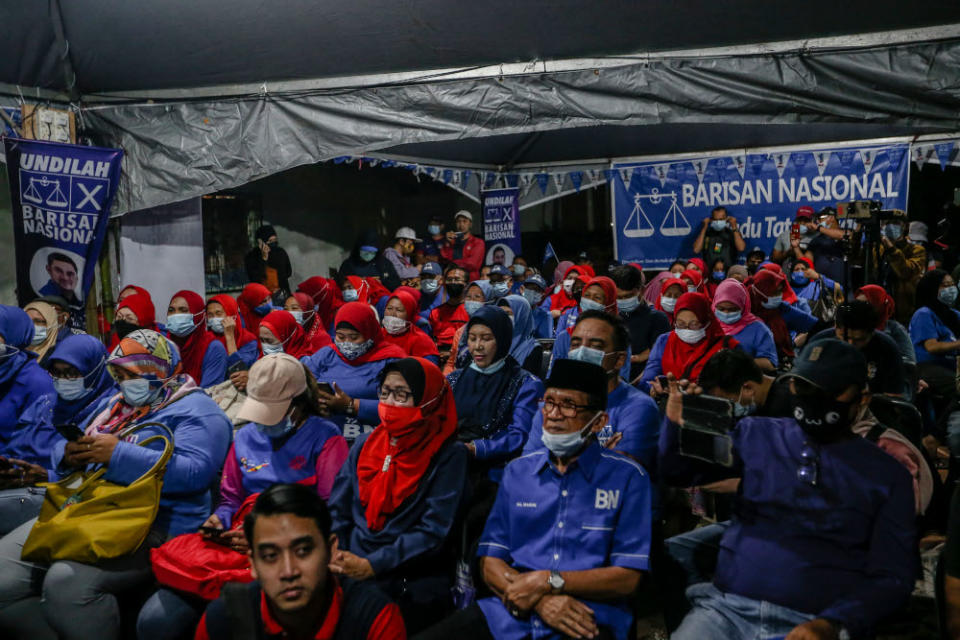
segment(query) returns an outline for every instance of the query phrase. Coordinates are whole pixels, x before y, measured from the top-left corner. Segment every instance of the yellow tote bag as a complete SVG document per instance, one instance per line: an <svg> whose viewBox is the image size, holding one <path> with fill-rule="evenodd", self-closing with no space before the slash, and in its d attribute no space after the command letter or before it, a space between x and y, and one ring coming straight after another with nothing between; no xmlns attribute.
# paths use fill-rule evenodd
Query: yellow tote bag
<svg viewBox="0 0 960 640"><path fill-rule="evenodd" d="M173 451L173 436L165 426L169 438L159 435L150 437L138 445L143 446L155 441L163 441L165 446L162 455L150 469L130 485L117 484L103 479L106 467L91 473L79 471L56 483L45 483L46 495L39 516L22 549L22 560L48 564L62 559L91 564L101 560L123 556L136 551L145 540L152 526L158 510L164 472ZM135 427L162 426L158 423L147 423Z"/></svg>

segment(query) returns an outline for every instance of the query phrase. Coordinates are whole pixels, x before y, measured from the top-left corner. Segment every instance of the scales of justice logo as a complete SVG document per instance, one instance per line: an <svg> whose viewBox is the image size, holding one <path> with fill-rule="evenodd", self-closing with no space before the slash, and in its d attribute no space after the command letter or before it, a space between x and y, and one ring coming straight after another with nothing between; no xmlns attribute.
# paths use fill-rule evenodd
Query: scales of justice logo
<svg viewBox="0 0 960 640"><path fill-rule="evenodd" d="M643 201L653 205L659 205L664 198L670 198L670 205L659 227L660 234L667 237L686 236L692 231L692 227L677 202L677 192L660 193L659 189L653 187L650 194L635 193L633 198L635 205L623 229L623 235L629 238L642 238L651 237L656 229L643 207Z"/></svg>

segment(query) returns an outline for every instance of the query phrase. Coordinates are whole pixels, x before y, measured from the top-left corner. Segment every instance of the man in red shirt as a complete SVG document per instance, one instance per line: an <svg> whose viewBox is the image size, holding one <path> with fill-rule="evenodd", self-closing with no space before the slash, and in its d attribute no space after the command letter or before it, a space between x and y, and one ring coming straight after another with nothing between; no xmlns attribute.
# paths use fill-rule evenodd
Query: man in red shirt
<svg viewBox="0 0 960 640"><path fill-rule="evenodd" d="M298 484L277 484L262 493L244 522L244 533L250 548L251 574L256 581L244 584L232 583L225 585L219 598L209 605L195 633L195 640L220 640L246 638L321 640L406 640L405 626L398 607L369 581L360 582L332 576L328 565L337 550L336 536L331 534L331 517L325 504L311 488Z"/></svg>
<svg viewBox="0 0 960 640"><path fill-rule="evenodd" d="M472 214L464 209L455 214L454 225L456 231L447 231L446 242L441 249L441 255L443 259L466 269L469 275L469 280L473 281L479 278L479 270L483 263L485 255L485 243L482 238L472 235Z"/></svg>
<svg viewBox="0 0 960 640"><path fill-rule="evenodd" d="M446 270L444 276L444 287L448 297L444 303L431 310L429 317L433 336L440 352L441 366L449 354L454 337L458 329L469 321L469 316L464 309L463 304L468 274L465 268L455 265L449 265Z"/></svg>

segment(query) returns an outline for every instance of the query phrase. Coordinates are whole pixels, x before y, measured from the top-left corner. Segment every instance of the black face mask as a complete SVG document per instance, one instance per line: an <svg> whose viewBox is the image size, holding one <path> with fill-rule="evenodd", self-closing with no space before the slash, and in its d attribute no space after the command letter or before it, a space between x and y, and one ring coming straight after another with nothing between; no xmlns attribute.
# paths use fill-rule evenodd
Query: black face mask
<svg viewBox="0 0 960 640"><path fill-rule="evenodd" d="M466 285L459 283L448 283L445 287L448 293L451 298L456 298L460 297L463 293Z"/></svg>
<svg viewBox="0 0 960 640"><path fill-rule="evenodd" d="M819 443L828 443L841 439L849 434L849 428L852 422L851 415L853 406L858 404L859 400L848 402L839 401L825 394L804 394L792 396L791 404L794 418L811 439Z"/></svg>
<svg viewBox="0 0 960 640"><path fill-rule="evenodd" d="M136 324L123 320L116 320L113 324L113 328L119 339L122 339L131 333L141 328Z"/></svg>
<svg viewBox="0 0 960 640"><path fill-rule="evenodd" d="M267 243L267 246L272 250L276 249L280 246L279 245L278 241L272 241Z"/></svg>

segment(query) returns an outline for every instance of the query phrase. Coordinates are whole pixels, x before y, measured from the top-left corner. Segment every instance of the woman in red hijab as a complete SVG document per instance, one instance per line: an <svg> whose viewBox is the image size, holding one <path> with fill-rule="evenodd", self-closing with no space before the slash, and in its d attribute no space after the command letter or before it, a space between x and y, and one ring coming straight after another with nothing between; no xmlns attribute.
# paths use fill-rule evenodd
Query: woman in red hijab
<svg viewBox="0 0 960 640"><path fill-rule="evenodd" d="M339 294L339 289L336 285L335 281L317 276L313 276L298 285L298 290L311 296L319 323L313 323L308 331L308 338L313 342L315 333L322 331L329 334L337 310L343 305L343 301Z"/></svg>
<svg viewBox="0 0 960 640"><path fill-rule="evenodd" d="M877 313L879 318L877 330L882 331L892 338L896 343L905 364L916 365L916 355L912 340L907 329L893 317L896 309L894 299L881 287L877 285L867 285L857 290L855 294L856 299L866 301L872 306Z"/></svg>
<svg viewBox="0 0 960 640"><path fill-rule="evenodd" d="M696 270L702 274L706 274L706 265L701 258L690 258L687 263L687 268Z"/></svg>
<svg viewBox="0 0 960 640"><path fill-rule="evenodd" d="M344 280L342 288L342 295L345 303L356 302L360 302L366 304L370 304L369 299L370 289L369 285L364 279L357 276L347 276Z"/></svg>
<svg viewBox="0 0 960 640"><path fill-rule="evenodd" d="M575 307L578 303L574 295L574 284L577 277L593 278L594 272L588 265L572 265L565 272L563 276L561 289L550 297L550 310L553 317L558 318L565 310Z"/></svg>
<svg viewBox="0 0 960 640"><path fill-rule="evenodd" d="M226 380L227 356L225 346L215 339L214 335L207 328L205 302L199 294L188 290L180 290L173 295L168 308L167 323L167 336L178 346L182 362L182 371L191 376L200 387L207 388L218 384Z"/></svg>
<svg viewBox="0 0 960 640"><path fill-rule="evenodd" d="M612 279L606 276L598 276L588 279L582 291L580 305L582 310L590 310L586 307L597 310L601 310L613 315L619 314L617 307L617 290L616 285ZM584 305L584 299L590 300L592 304L588 303ZM572 334L572 326L570 330Z"/></svg>
<svg viewBox="0 0 960 640"><path fill-rule="evenodd" d="M688 269L681 274L680 278L684 280L687 284L686 291L706 294L702 273L694 269Z"/></svg>
<svg viewBox="0 0 960 640"><path fill-rule="evenodd" d="M332 339L326 331L320 329L320 322L311 296L302 292L296 292L287 298L284 305L284 310L290 312L305 332L307 345L310 345L310 353L314 353L321 348L332 344Z"/></svg>
<svg viewBox="0 0 960 640"><path fill-rule="evenodd" d="M780 361L794 356L794 345L781 308L781 303L785 302L785 291L788 285L783 274L762 267L749 282L750 286L751 304L753 313L763 321L773 334Z"/></svg>
<svg viewBox="0 0 960 640"><path fill-rule="evenodd" d="M709 299L704 294L687 292L678 299L675 308L675 331L660 335L652 348L649 359L639 384L640 389L644 389L659 375L673 374L676 379L697 380L704 365L718 351L725 348L737 348L739 344L737 340L724 334L719 322L712 313Z"/></svg>
<svg viewBox="0 0 960 640"><path fill-rule="evenodd" d="M315 353L306 339L306 334L291 312L284 310L275 310L270 313L261 321L259 329L259 336L262 352L266 355L274 353L286 353L298 359Z"/></svg>
<svg viewBox="0 0 960 640"><path fill-rule="evenodd" d="M155 323L155 310L154 305L148 293L136 293L125 296L118 304L111 330L109 337L109 347L111 351L118 345L121 339L136 329L150 329L162 333L162 329Z"/></svg>
<svg viewBox="0 0 960 640"><path fill-rule="evenodd" d="M378 424L372 432L359 438L339 473L328 503L339 543L329 562L333 573L375 581L384 592L392 595L400 607L409 633L416 633L451 611L450 590L454 584L444 554L457 534L454 524L466 497L468 461L465 447L456 442L457 414L451 389L437 366L423 358L405 358L386 365L378 379Z"/></svg>
<svg viewBox="0 0 960 640"><path fill-rule="evenodd" d="M779 265L774 263L767 263L762 265L761 269L769 271L779 275L783 277L783 292L782 290L783 301L792 306L798 302L799 298L791 286L788 279Z"/></svg>
<svg viewBox="0 0 960 640"><path fill-rule="evenodd" d="M137 294L143 295L152 302L152 299L149 293L145 288L135 285L125 285L120 291L117 298L118 302L121 302L126 298L132 295Z"/></svg>
<svg viewBox="0 0 960 640"><path fill-rule="evenodd" d="M384 312L382 323L385 333L384 339L388 342L400 347L408 356L424 358L435 364L439 365L439 353L436 345L430 337L416 325L417 311L418 307L417 300L401 286L388 300Z"/></svg>
<svg viewBox="0 0 960 640"><path fill-rule="evenodd" d="M260 320L273 310L271 291L265 286L258 283L251 283L246 285L238 297L238 307L244 327L253 334L257 335Z"/></svg>
<svg viewBox="0 0 960 640"><path fill-rule="evenodd" d="M331 414L329 419L342 428L344 437L351 442L362 433L371 430L377 423L377 377L383 368L393 360L406 357L402 349L384 340L384 333L373 308L362 302L348 302L336 313L334 345L324 348L301 360L322 387L326 383L335 393L318 392L319 399Z"/></svg>
<svg viewBox="0 0 960 640"><path fill-rule="evenodd" d="M258 341L255 335L243 327L240 321L238 304L231 296L224 294L219 294L211 297L207 302L206 310L207 314L207 327L215 339L224 345L228 357L227 364L228 370L235 362L240 361L248 368L260 357L260 351Z"/></svg>
<svg viewBox="0 0 960 640"><path fill-rule="evenodd" d="M674 312L677 301L683 294L687 292L687 281L678 277L670 277L663 280L661 284L661 292L654 305L656 309L666 314L672 326L674 320Z"/></svg>

